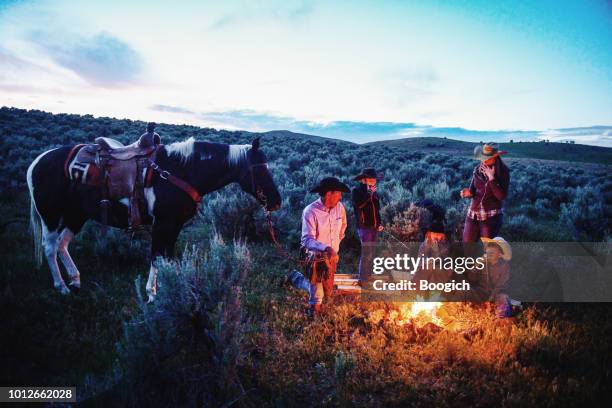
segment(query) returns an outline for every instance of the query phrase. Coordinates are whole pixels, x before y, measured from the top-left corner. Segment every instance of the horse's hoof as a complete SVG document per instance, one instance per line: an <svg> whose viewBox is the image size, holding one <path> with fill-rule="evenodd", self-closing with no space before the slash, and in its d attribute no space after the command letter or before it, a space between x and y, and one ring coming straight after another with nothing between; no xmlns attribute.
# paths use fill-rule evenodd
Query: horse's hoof
<svg viewBox="0 0 612 408"><path fill-rule="evenodd" d="M65 285L61 285L59 286L55 286L55 289L58 290L61 295L66 295L70 294L70 289Z"/></svg>
<svg viewBox="0 0 612 408"><path fill-rule="evenodd" d="M74 292L75 293L79 293L81 289L81 287L80 282L78 283L71 283L69 284L70 290Z"/></svg>
<svg viewBox="0 0 612 408"><path fill-rule="evenodd" d="M155 295L153 294L149 294L148 297L148 302L146 303L153 303L155 299Z"/></svg>

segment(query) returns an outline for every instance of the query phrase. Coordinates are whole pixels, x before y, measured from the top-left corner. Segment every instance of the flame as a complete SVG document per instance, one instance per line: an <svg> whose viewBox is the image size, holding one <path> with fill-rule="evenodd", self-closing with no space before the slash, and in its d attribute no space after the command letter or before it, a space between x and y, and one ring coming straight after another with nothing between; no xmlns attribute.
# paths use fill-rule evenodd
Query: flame
<svg viewBox="0 0 612 408"><path fill-rule="evenodd" d="M430 322L439 326L443 325L442 319L436 315L438 310L442 305L442 302L430 302L419 301L400 305L399 318L396 322L400 325L404 325L410 323L414 324L420 327Z"/></svg>

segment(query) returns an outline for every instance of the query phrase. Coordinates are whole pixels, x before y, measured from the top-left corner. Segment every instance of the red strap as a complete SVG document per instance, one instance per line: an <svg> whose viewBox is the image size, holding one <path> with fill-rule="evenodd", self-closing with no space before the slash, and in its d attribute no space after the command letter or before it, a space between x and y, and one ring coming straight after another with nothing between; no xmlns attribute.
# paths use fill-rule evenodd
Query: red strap
<svg viewBox="0 0 612 408"><path fill-rule="evenodd" d="M199 204L201 201L202 197L196 189L186 182L177 177L176 177L171 174L169 174L167 178L170 182L182 190L187 194L188 194L193 201Z"/></svg>
<svg viewBox="0 0 612 408"><path fill-rule="evenodd" d="M148 161L150 170L151 169L157 172L162 179L166 179L177 187L184 191L192 200L198 204L202 201L202 197L196 189L188 183L164 170L157 165L154 161L149 159Z"/></svg>

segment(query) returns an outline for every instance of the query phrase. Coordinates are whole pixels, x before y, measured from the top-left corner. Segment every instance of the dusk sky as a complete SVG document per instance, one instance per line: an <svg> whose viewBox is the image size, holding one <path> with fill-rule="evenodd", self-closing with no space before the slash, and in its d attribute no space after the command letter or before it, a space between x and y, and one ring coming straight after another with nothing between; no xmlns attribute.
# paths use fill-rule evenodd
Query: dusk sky
<svg viewBox="0 0 612 408"><path fill-rule="evenodd" d="M435 135L472 140L537 139L566 140L612 147L612 1L531 2L501 1L280 1L174 2L136 1L0 1L0 105L31 109L84 114L253 131L284 129L360 142L402 137Z"/></svg>

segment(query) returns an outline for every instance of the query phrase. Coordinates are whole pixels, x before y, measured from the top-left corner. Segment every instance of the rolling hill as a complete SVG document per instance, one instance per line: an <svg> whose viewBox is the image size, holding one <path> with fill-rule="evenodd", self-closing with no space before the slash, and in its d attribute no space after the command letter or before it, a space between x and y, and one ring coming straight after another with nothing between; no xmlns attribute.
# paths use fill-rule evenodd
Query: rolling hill
<svg viewBox="0 0 612 408"><path fill-rule="evenodd" d="M578 144L534 142L516 142L514 143L500 143L501 149L509 151L507 158L525 158L549 160L595 163L608 165L612 164L612 148ZM424 137L372 142L365 145L380 146L386 146L395 148L433 153L451 154L465 156L471 156L477 143L461 141L450 139L431 137Z"/></svg>

